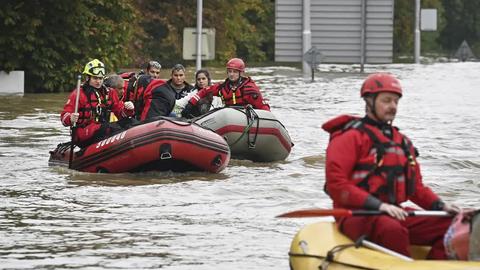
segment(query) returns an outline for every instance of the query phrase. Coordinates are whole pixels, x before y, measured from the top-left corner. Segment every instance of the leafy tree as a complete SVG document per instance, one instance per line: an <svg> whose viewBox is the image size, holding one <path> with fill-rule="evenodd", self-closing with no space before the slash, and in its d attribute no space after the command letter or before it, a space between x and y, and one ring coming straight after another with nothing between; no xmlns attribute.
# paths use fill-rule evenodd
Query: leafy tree
<svg viewBox="0 0 480 270"><path fill-rule="evenodd" d="M476 56L480 56L480 15L477 10L480 10L480 1L460 0L442 0L445 11L445 16L446 24L440 34L438 40L445 49L453 53L460 45L465 39L473 49Z"/></svg>
<svg viewBox="0 0 480 270"><path fill-rule="evenodd" d="M395 0L394 19L394 37L393 52L395 56L413 55L414 49L414 39L415 17L415 0ZM438 51L441 49L437 43L436 40L439 34L439 30L431 32L421 32L421 48L422 52L429 52ZM437 29L442 29L444 24L443 13L443 7L440 0L421 0L421 8L432 8L437 9Z"/></svg>
<svg viewBox="0 0 480 270"><path fill-rule="evenodd" d="M182 47L183 27L192 27L195 23L196 1L188 0L183 1L179 0L160 1L154 0L136 0L137 7L141 14L140 21L140 25L145 31L145 36L142 41L143 45L140 51L141 57L136 60L136 65L141 65L151 59L159 60L162 65L171 65L178 62L179 59L182 59Z"/></svg>
<svg viewBox="0 0 480 270"><path fill-rule="evenodd" d="M273 60L273 39L274 27L273 0L227 0L225 1L204 1L203 12L203 28L216 28L216 58L214 62L223 64L229 58L235 56L244 58L248 61L258 61ZM183 28L188 27L196 27L196 0L173 0L167 1L145 0L137 0L139 10L143 13L141 24L147 34L143 49L145 55L158 60L167 65L171 65L178 62L182 62Z"/></svg>
<svg viewBox="0 0 480 270"><path fill-rule="evenodd" d="M76 75L81 72L85 63L94 58L98 58L107 65L107 70L116 70L131 64L138 66L152 59L156 59L166 66L182 61L183 27L196 27L196 0L83 0L79 1L31 0L3 0L0 12L0 70L26 70L26 91L47 91L54 92L70 90L75 83ZM223 1L204 1L203 14L203 28L216 28L216 58L213 64L224 64L229 57L241 57L249 63L273 60L274 36L274 0L225 0Z"/></svg>
<svg viewBox="0 0 480 270"><path fill-rule="evenodd" d="M94 58L102 60L110 70L114 67L122 66L129 63L129 54L132 48L130 42L134 36L136 13L132 2L123 0L94 0L72 1L38 0L3 0L0 12L0 71L25 70L26 91L53 91L70 90L75 83L75 77L82 71L85 63Z"/></svg>
<svg viewBox="0 0 480 270"><path fill-rule="evenodd" d="M233 43L232 51L224 51L221 57L225 59L233 56L237 56L243 58L249 62L261 62L267 60L273 60L274 56L274 31L275 27L274 22L274 2L267 0L245 0L241 1L234 1L235 5L230 9L227 8L228 12L225 23L227 27L225 33L227 39Z"/></svg>
<svg viewBox="0 0 480 270"><path fill-rule="evenodd" d="M393 47L393 52L395 56L411 55L413 51L414 41L413 32L414 34L415 0L395 0L394 5L394 25L393 40L394 38Z"/></svg>
<svg viewBox="0 0 480 270"><path fill-rule="evenodd" d="M443 50L441 46L437 41L440 34L440 30L444 27L445 23L444 12L443 6L440 0L422 0L421 4L423 9L437 9L437 31L421 31L421 47L422 55L425 55L429 53L441 54Z"/></svg>

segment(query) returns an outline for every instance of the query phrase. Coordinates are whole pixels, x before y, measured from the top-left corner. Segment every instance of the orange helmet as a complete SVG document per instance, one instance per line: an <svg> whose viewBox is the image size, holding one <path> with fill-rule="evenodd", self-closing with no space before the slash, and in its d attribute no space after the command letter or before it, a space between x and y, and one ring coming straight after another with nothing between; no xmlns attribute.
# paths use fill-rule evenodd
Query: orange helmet
<svg viewBox="0 0 480 270"><path fill-rule="evenodd" d="M401 98L402 94L402 89L400 83L396 77L389 73L375 73L368 76L365 80L361 88L361 98L369 94L377 94L381 92L389 92L398 94Z"/></svg>
<svg viewBox="0 0 480 270"><path fill-rule="evenodd" d="M226 67L228 69L232 69L237 70L241 72L244 72L245 68L245 64L243 60L239 58L232 58L227 62Z"/></svg>

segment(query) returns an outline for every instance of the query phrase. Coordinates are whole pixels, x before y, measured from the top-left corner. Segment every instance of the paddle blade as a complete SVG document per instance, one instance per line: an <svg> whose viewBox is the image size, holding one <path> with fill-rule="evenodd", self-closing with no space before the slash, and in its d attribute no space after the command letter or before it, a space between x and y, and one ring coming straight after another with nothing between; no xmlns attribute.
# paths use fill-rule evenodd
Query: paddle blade
<svg viewBox="0 0 480 270"><path fill-rule="evenodd" d="M303 210L298 210L290 212L289 212L276 216L278 218L293 218L314 217L328 216L341 217L348 217L352 216L352 211L347 209L307 209Z"/></svg>

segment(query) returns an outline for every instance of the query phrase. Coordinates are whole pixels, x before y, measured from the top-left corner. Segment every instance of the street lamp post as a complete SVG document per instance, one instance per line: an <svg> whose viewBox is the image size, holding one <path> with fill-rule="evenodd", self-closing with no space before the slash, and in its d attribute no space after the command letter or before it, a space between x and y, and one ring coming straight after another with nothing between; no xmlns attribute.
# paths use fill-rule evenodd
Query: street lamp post
<svg viewBox="0 0 480 270"><path fill-rule="evenodd" d="M414 40L414 53L415 63L419 63L420 61L420 46L421 48L420 39L420 1L422 0L415 0L415 21Z"/></svg>
<svg viewBox="0 0 480 270"><path fill-rule="evenodd" d="M197 0L197 30L196 55L196 70L200 70L202 66L202 13L203 1L201 0Z"/></svg>

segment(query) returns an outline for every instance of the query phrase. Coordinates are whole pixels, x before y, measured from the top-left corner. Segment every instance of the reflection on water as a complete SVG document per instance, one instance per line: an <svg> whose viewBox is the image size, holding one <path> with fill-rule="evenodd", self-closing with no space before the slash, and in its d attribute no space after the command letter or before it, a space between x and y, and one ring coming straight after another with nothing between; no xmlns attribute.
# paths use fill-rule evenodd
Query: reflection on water
<svg viewBox="0 0 480 270"><path fill-rule="evenodd" d="M2 269L111 269L288 269L287 251L294 232L313 219L286 220L274 219L275 215L296 209L312 207L330 207L330 199L323 193L324 171L324 153L329 135L321 130L321 124L333 116L344 113L363 114L364 107L358 93L364 76L356 67L324 65L313 83L302 78L299 70L286 67L257 68L248 70L270 101L274 113L288 129L295 145L290 156L283 162L259 164L250 161L232 160L226 170L219 174L197 172L177 173L172 172L110 175L84 173L47 166L48 154L58 143L70 140L68 130L60 124L59 113L68 94L28 94L23 97L0 97L0 186L0 260ZM406 93L401 101L396 123L413 141L420 151L424 180L446 200L467 207L478 207L480 159L479 148L480 119L477 109L480 99L479 63L449 63L428 65L395 65L367 66L366 71L391 71L400 77Z"/></svg>
<svg viewBox="0 0 480 270"><path fill-rule="evenodd" d="M201 181L212 181L220 179L228 179L228 175L226 175L221 172L217 174L216 173L213 179L211 174L206 172L187 172L183 173L173 172L155 172L146 172L131 174L133 173L115 174L105 174L100 177L96 174L77 172L73 175L69 181L70 184L79 185L119 186L131 186L144 185L167 184L179 183L183 182L196 180ZM51 169L60 172L73 174L70 170L66 168L55 167Z"/></svg>

